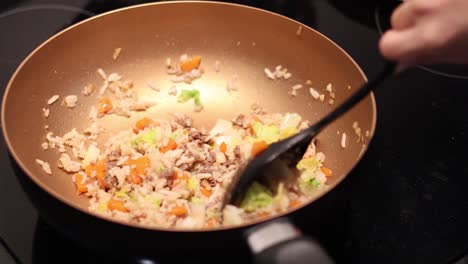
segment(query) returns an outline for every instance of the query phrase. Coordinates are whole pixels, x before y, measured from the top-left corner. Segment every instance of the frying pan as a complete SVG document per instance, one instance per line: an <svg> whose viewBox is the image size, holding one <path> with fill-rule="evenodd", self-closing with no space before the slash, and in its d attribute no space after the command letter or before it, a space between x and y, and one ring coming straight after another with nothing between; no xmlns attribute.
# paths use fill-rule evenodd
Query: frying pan
<svg viewBox="0 0 468 264"><path fill-rule="evenodd" d="M140 226L102 217L87 211L88 202L85 197L76 195L70 176L54 167L59 156L55 151L43 151L41 145L45 138L44 125L59 136L73 128L82 129L87 125L88 110L97 100L95 96L87 98L79 96L78 106L71 110L65 108L58 103L50 106L50 118L43 118L41 110L52 95L79 94L87 83L99 85L102 81L96 71L99 67L108 72L117 72L134 82L135 86L144 97L155 99L158 103L144 115L163 116L171 112L188 112L194 119L195 126L211 127L218 118L231 118L242 112L248 112L253 103L259 104L269 112L296 112L313 123L341 102L367 79L359 67L347 53L327 37L303 24L277 14L246 6L216 2L183 1L138 5L106 13L73 25L52 37L37 48L23 61L10 80L2 102L2 128L12 160L25 175L20 181L40 213L58 229L75 238L86 241L87 246L111 249L115 253L124 250L154 251L156 245L160 244L179 249L221 248L240 243L248 244L259 261L282 262L296 259L327 259L320 246L312 240L301 237L286 216L298 210L307 210L311 203L320 203L323 196L339 184L361 159L372 137L376 120L375 100L371 94L318 135L318 146L327 156L325 164L334 171L326 189L306 204L285 213L235 227L184 231ZM171 85L164 68L166 57L177 57L184 53L203 56L204 76L193 83L201 92L201 97L205 107L203 111L194 114L191 104L177 104L175 98L166 93ZM336 96L335 104L314 100L306 87L300 90L298 96L293 97L288 94L290 87L311 80L314 88L324 91L327 84L332 83ZM293 76L287 80L269 80L262 71L266 67L272 68L280 64L288 68ZM118 118L109 120L107 127L111 132L128 127L141 116L135 115L128 119ZM225 84L234 75L239 76L238 91L234 95L226 92ZM35 162L36 157L51 162L53 175L46 175ZM369 130L369 136L358 143L352 125L357 121L364 132ZM156 82L162 91L157 94L147 88L147 82ZM344 149L340 143L343 131L348 135L347 145ZM121 55L115 61L111 55L116 48L122 48ZM214 65L217 60L221 62L220 72L215 74Z"/></svg>

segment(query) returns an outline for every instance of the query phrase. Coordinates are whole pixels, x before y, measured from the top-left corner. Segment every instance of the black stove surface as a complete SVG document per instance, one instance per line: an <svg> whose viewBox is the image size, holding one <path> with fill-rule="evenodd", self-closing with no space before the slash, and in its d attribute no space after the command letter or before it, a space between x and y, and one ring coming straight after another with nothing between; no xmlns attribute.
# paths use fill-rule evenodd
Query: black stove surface
<svg viewBox="0 0 468 264"><path fill-rule="evenodd" d="M466 67L442 66L416 68L390 80L376 91L378 120L375 137L365 157L346 181L352 191L349 211L344 220L347 229L339 240L345 241L343 249L334 257L356 263L454 263L468 248L468 195L464 187L468 185L468 168L466 147L468 143L468 118L463 114L468 112L468 84ZM0 140L0 241L0 263L52 263L56 262L79 263L108 262L109 258L81 247L57 232L40 219L18 183L8 158L5 142ZM372 1L362 1L359 5L343 0L288 0L245 0L236 2L266 9L283 14L311 26L329 37L347 51L370 77L375 73L383 63L377 54L376 46L380 34L378 28L388 26L388 13L394 5L383 2L378 6ZM56 32L87 17L117 8L144 2L135 0L24 0L24 1L0 1L0 27L1 31L0 52L0 87L4 89L11 75L23 58L39 44ZM200 257L174 258L171 262L184 263L209 263L204 252ZM162 257L159 262L170 263Z"/></svg>

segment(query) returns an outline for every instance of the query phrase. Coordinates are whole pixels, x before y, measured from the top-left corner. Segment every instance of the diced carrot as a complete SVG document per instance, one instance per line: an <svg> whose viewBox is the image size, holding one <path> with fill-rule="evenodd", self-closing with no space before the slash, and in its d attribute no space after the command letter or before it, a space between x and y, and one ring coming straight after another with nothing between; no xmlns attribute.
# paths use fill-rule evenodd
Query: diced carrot
<svg viewBox="0 0 468 264"><path fill-rule="evenodd" d="M78 193L79 194L88 192L87 191L87 187L85 183L83 185L81 182L83 178L84 177L80 174L75 174L75 186Z"/></svg>
<svg viewBox="0 0 468 264"><path fill-rule="evenodd" d="M261 219L265 218L269 216L269 213L264 211L262 211L258 213L257 216L257 217Z"/></svg>
<svg viewBox="0 0 468 264"><path fill-rule="evenodd" d="M297 199L290 201L289 206L289 208L295 208L297 207L302 203Z"/></svg>
<svg viewBox="0 0 468 264"><path fill-rule="evenodd" d="M222 153L226 153L227 149L227 146L225 142L222 142L220 145L220 150Z"/></svg>
<svg viewBox="0 0 468 264"><path fill-rule="evenodd" d="M150 160L148 157L144 156L136 159L130 159L125 162L125 166L126 165L130 166L130 170L129 181L134 184L141 184L142 180L142 176L146 174L146 169L150 167Z"/></svg>
<svg viewBox="0 0 468 264"><path fill-rule="evenodd" d="M259 142L255 142L252 146L251 153L253 156L256 156L262 152L266 149L268 148L268 143L267 145L266 141L257 141Z"/></svg>
<svg viewBox="0 0 468 264"><path fill-rule="evenodd" d="M253 135L254 134L254 130L252 124L249 124L248 126L248 130L251 135Z"/></svg>
<svg viewBox="0 0 468 264"><path fill-rule="evenodd" d="M103 188L105 187L104 179L106 174L106 161L107 160L103 159L98 161L94 165L92 164L88 165L85 169L85 173L86 173L88 177L96 177L98 181L100 187Z"/></svg>
<svg viewBox="0 0 468 264"><path fill-rule="evenodd" d="M98 106L98 113L101 115L105 114L112 110L113 108L112 102L108 98L104 98L100 100Z"/></svg>
<svg viewBox="0 0 468 264"><path fill-rule="evenodd" d="M212 228L216 226L217 225L217 221L216 218L211 218L211 219L205 222L205 227L208 228Z"/></svg>
<svg viewBox="0 0 468 264"><path fill-rule="evenodd" d="M333 176L332 175L332 170L327 167L323 166L322 165L321 170L325 175L327 177Z"/></svg>
<svg viewBox="0 0 468 264"><path fill-rule="evenodd" d="M187 213L187 209L185 207L181 206L176 206L171 210L171 214L175 215L176 216L180 216L178 217L185 216Z"/></svg>
<svg viewBox="0 0 468 264"><path fill-rule="evenodd" d="M181 70L187 72L194 70L192 69L196 69L200 66L201 62L201 56L195 56L193 57L188 59L182 62L180 66Z"/></svg>
<svg viewBox="0 0 468 264"><path fill-rule="evenodd" d="M112 199L110 199L107 205L110 210L117 210L123 212L129 212L129 211L124 205L124 201Z"/></svg>
<svg viewBox="0 0 468 264"><path fill-rule="evenodd" d="M145 117L145 118L139 120L135 123L135 127L133 129L134 133L138 133L139 131L144 129L148 127L160 125L158 123L149 118Z"/></svg>
<svg viewBox="0 0 468 264"><path fill-rule="evenodd" d="M173 176L172 174L172 178L174 181L179 179L180 176L178 175L181 174L177 171L174 171Z"/></svg>
<svg viewBox="0 0 468 264"><path fill-rule="evenodd" d="M138 185L142 183L143 179L138 175L132 174L130 174L128 178L131 183L136 184Z"/></svg>
<svg viewBox="0 0 468 264"><path fill-rule="evenodd" d="M172 176L173 181L174 185L180 182L181 181L186 181L188 180L188 176L187 174L182 172L174 171L173 175Z"/></svg>
<svg viewBox="0 0 468 264"><path fill-rule="evenodd" d="M201 189L202 194L206 197L210 197L211 196L211 192L212 192L210 189L203 187Z"/></svg>
<svg viewBox="0 0 468 264"><path fill-rule="evenodd" d="M170 138L167 145L162 147L159 148L161 149L159 149L161 153L165 153L170 150L175 150L177 147L177 143L171 138Z"/></svg>

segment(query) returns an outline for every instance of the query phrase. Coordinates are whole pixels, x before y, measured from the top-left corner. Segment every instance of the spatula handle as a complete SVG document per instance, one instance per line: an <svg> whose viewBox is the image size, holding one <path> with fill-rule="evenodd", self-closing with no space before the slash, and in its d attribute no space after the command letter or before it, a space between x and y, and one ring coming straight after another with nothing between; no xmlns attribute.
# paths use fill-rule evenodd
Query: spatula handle
<svg viewBox="0 0 468 264"><path fill-rule="evenodd" d="M262 264L279 264L283 263L292 264L315 263L326 264L330 264L334 263L325 250L314 240L308 237L302 235L300 231L286 218L274 220L258 226L254 228L247 233L247 240L254 257L255 263Z"/></svg>

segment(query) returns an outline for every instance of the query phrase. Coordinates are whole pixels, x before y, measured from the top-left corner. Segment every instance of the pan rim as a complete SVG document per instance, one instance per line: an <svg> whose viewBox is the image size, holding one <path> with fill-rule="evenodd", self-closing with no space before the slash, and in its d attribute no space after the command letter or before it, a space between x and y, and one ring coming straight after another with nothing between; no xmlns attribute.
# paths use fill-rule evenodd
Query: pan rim
<svg viewBox="0 0 468 264"><path fill-rule="evenodd" d="M48 194L65 205L88 215L110 223L127 227L151 231L177 233L206 233L248 228L252 226L286 216L307 206L316 201L337 187L354 169L360 162L365 155L374 137L377 120L377 108L374 93L371 91L368 96L370 98L373 113L371 123L369 140L366 148L363 153L358 156L355 163L347 171L344 176L337 180L325 190L306 203L302 204L297 207L278 214L261 219L234 226L223 227L219 227L208 229L183 229L155 227L123 222L112 218L100 215L79 207L68 201L61 195L52 188L38 180L21 159L15 150L12 146L5 121L6 109L6 103L14 82L17 76L24 66L30 59L44 47L64 33L91 21L106 16L134 9L143 8L147 6L193 4L213 5L224 6L248 9L271 16L276 16L283 20L289 21L301 26L305 29L310 30L330 43L352 62L366 83L368 80L364 72L354 59L340 46L327 36L315 29L298 21L281 14L270 11L264 9L236 3L196 0L179 0L175 1L167 1L152 3L139 4L108 11L76 23L56 33L43 42L27 55L17 67L8 82L3 96L1 110L1 121L2 131L9 153L13 156L14 160L28 178Z"/></svg>

